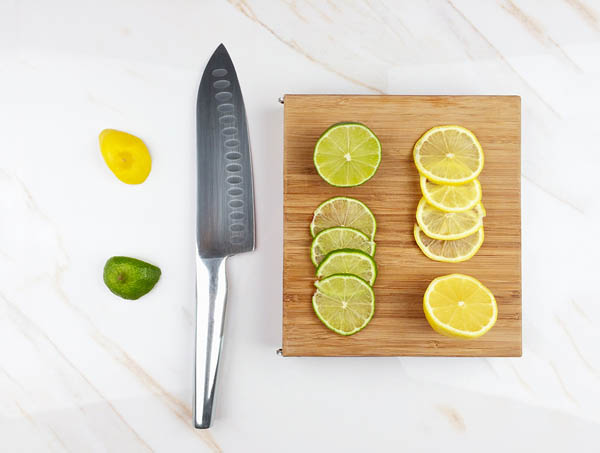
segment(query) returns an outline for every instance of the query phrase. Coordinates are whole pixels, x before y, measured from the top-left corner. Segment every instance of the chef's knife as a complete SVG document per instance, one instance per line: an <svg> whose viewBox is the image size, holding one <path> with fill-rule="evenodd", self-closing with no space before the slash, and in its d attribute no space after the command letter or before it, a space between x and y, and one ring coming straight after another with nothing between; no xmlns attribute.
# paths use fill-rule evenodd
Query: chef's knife
<svg viewBox="0 0 600 453"><path fill-rule="evenodd" d="M255 245L253 185L251 161L245 108L235 69L225 46L221 44L214 52L205 69L199 89L197 101L197 225L196 344L195 371L194 422L196 428L205 429L210 427L223 332L227 290L226 275L226 260L229 256L253 250Z"/></svg>

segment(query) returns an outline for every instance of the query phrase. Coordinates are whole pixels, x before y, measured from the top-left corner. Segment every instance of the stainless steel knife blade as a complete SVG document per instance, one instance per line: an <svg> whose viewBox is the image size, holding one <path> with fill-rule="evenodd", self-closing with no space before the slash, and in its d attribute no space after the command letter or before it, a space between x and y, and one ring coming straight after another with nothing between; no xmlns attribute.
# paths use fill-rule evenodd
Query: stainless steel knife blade
<svg viewBox="0 0 600 453"><path fill-rule="evenodd" d="M203 75L199 90L197 104L197 152L198 178L197 243L200 256L208 258L221 257L254 250L254 211L252 169L245 108L241 91L234 66L224 45L222 43L211 56Z"/></svg>
<svg viewBox="0 0 600 453"><path fill-rule="evenodd" d="M205 429L210 427L212 416L215 387L222 341L227 292L226 273L226 258L232 255L253 250L255 246L254 207L252 170L246 113L241 91L234 66L225 47L222 43L214 52L205 69L199 89L197 103L197 234L196 333L194 423L196 428Z"/></svg>

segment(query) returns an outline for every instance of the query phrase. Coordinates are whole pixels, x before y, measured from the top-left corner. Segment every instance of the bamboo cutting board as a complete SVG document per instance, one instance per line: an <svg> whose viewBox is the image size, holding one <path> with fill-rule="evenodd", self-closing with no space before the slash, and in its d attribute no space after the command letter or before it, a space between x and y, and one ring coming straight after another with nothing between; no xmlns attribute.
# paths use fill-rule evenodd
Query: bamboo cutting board
<svg viewBox="0 0 600 453"><path fill-rule="evenodd" d="M376 96L286 95L284 100L284 218L283 309L283 356L521 356L521 250L520 163L521 123L520 96ZM412 237L416 206L421 197L418 173L412 161L412 149L419 137L432 126L458 123L474 132L483 146L486 163L480 177L487 216L484 220L485 242L477 254L468 262L453 264L436 262L425 258ZM315 207L332 196L351 196L365 202L375 214L378 226L375 239L377 246L375 257L379 272L374 288L376 296L375 315L367 327L353 336L343 337L327 329L314 314L311 302L315 269L309 258L311 241L309 226ZM487 334L476 340L462 340L447 338L433 331L424 317L422 306L423 295L428 285L435 277L450 273L462 273L476 277L495 294L499 311L497 323ZM352 188L332 187L319 177L313 165L313 149L318 138L330 125L343 121L361 122L373 130L382 143L382 160L378 171L372 179L361 186Z"/></svg>

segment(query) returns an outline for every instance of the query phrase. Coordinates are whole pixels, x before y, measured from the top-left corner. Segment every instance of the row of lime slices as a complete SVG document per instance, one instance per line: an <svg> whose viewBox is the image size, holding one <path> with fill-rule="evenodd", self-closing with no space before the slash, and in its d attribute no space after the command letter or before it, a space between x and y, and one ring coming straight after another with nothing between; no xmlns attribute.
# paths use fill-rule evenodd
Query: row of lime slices
<svg viewBox="0 0 600 453"><path fill-rule="evenodd" d="M416 143L413 152L414 161L420 175L420 186L423 197L417 207L416 215L417 223L414 227L414 235L417 245L428 258L437 261L455 263L466 261L476 254L484 240L483 219L486 213L481 201L482 193L481 186L477 178L483 168L484 156L482 148L474 133L460 126L450 125L435 127L426 132Z"/></svg>
<svg viewBox="0 0 600 453"><path fill-rule="evenodd" d="M324 202L315 210L310 228L313 239L310 252L312 261L316 268L316 275L318 279L315 283L316 289L312 301L315 312L319 318L328 328L341 335L351 335L363 329L370 321L374 313L375 296L372 288L377 276L377 268L374 257L376 246L374 240L376 229L375 217L369 208L359 200L347 197L334 197Z"/></svg>
<svg viewBox="0 0 600 453"><path fill-rule="evenodd" d="M377 267L373 258L376 246L374 240L376 228L375 217L369 208L359 200L347 197L334 197L321 204L315 211L310 227L313 240L311 247L311 259L316 268L316 289L312 301L315 314L329 328L340 335L351 335L363 329L373 317L375 306L375 297L372 287L377 276ZM381 143L374 133L365 125L358 123L339 123L327 129L316 143L313 157L316 170L325 181L336 187L354 187L366 182L376 173L381 161Z"/></svg>

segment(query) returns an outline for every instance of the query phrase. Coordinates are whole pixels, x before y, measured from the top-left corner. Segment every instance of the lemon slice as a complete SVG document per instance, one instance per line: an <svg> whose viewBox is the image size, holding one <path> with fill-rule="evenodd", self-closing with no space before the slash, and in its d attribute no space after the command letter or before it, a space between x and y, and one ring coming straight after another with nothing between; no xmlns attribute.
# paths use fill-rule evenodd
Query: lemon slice
<svg viewBox="0 0 600 453"><path fill-rule="evenodd" d="M314 265L318 266L329 253L335 250L348 249L352 249L362 251L372 256L375 254L375 243L368 238L365 234L357 230L345 227L336 227L324 230L317 235L313 240L311 247L311 259Z"/></svg>
<svg viewBox="0 0 600 453"><path fill-rule="evenodd" d="M427 236L434 239L447 240L455 240L464 238L473 234L483 226L483 218L485 215L485 210L480 202L473 208L466 211L449 213L441 210L427 203L426 199L422 198L418 205L416 215L417 222L419 226Z"/></svg>
<svg viewBox="0 0 600 453"><path fill-rule="evenodd" d="M475 255L483 243L484 239L484 231L482 227L476 232L464 238L456 240L443 240L433 239L424 234L419 225L414 225L414 236L417 244L423 253L429 258L436 261L452 263L456 263L466 261Z"/></svg>
<svg viewBox="0 0 600 453"><path fill-rule="evenodd" d="M340 187L350 187L362 184L371 178L375 173L381 161L381 145L375 134L367 126L357 123L341 123L332 126L323 133L316 144L313 157L316 170L325 181L332 185Z"/></svg>
<svg viewBox="0 0 600 453"><path fill-rule="evenodd" d="M490 330L496 322L498 313L496 301L491 291L475 278L460 274L452 274L435 278L427 288L424 296L423 307L426 318L433 329L437 332L446 336L462 338L478 338Z"/></svg>
<svg viewBox="0 0 600 453"><path fill-rule="evenodd" d="M360 201L349 197L334 197L322 203L315 211L310 227L312 236L314 236L325 229L337 226L350 227L365 233L372 240L374 237L376 229L376 223L374 215L366 205Z"/></svg>
<svg viewBox="0 0 600 453"><path fill-rule="evenodd" d="M476 179L465 184L457 186L436 184L429 181L424 176L420 176L420 183L421 190L428 203L443 211L450 212L458 212L471 209L481 201L482 195L482 190L479 181Z"/></svg>
<svg viewBox="0 0 600 453"><path fill-rule="evenodd" d="M446 184L457 185L466 183L475 179L483 169L484 161L484 156L482 148L475 135L467 129L457 125L436 126L425 133L417 142L414 147L413 154L415 164L419 172L433 182L440 184Z"/></svg>
<svg viewBox="0 0 600 453"><path fill-rule="evenodd" d="M373 258L366 253L356 250L348 249L346 250L339 250L329 253L320 264L316 271L316 277L321 278L336 274L353 274L365 280L369 285L373 286L377 275L377 267Z"/></svg>
<svg viewBox="0 0 600 453"><path fill-rule="evenodd" d="M319 319L330 329L341 335L351 335L363 329L369 322L373 316L375 308L375 297L372 288L363 280L356 276L339 274L328 277L315 283L317 289L313 296L312 302L314 310Z"/></svg>

